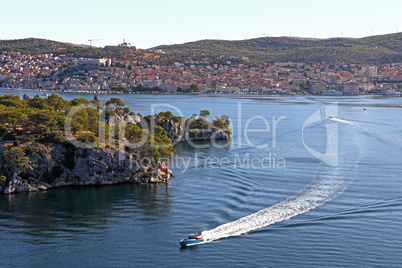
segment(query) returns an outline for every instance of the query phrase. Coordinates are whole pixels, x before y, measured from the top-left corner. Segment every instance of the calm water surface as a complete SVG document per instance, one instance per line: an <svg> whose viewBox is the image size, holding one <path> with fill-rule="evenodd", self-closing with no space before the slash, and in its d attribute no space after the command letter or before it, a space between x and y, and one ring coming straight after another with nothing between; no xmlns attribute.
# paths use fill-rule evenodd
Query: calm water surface
<svg viewBox="0 0 402 268"><path fill-rule="evenodd" d="M211 146L197 150L186 144L176 146L177 163L171 162L175 177L168 184L148 185L121 185L98 187L57 189L46 192L0 196L0 266L67 267L79 266L96 267L114 266L123 267L131 266L182 267L194 264L205 266L301 266L306 267L329 266L375 266L396 267L402 265L402 98L385 98L373 96L343 97L284 96L148 95L118 95L135 113L150 114L152 104L172 104L179 108L186 117L205 109L211 110L211 117L225 113L232 119L234 138L224 149ZM303 123L314 113L333 101L339 101L337 120L329 120L322 110L322 119L304 129L304 144L319 152L325 153L327 138L326 132L331 124L337 124L339 132L339 164L333 167L312 156L303 145L302 132ZM199 246L182 249L177 242L192 231L204 231L216 240ZM212 229L267 208L262 216L250 217L241 224L233 223L222 231ZM266 127L262 117L269 122L270 132L249 132L247 142L243 127L262 129ZM273 139L272 117L278 118L282 116L287 117L277 124L277 137ZM33 96L36 92L4 91L0 94L26 94ZM245 234L222 238L239 230L248 230ZM66 99L78 98L78 94L59 94ZM261 145L268 144L268 148L258 148L252 144ZM169 110L169 107L157 107L156 111ZM250 122L246 121L254 116L261 116ZM111 96L99 96L101 100ZM264 159L263 165L257 163Z"/></svg>

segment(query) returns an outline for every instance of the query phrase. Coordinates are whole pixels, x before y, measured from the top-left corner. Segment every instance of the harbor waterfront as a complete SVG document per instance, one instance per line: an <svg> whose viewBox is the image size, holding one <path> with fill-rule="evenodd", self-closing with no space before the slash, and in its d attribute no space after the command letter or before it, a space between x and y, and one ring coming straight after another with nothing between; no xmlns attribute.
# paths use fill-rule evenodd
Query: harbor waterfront
<svg viewBox="0 0 402 268"><path fill-rule="evenodd" d="M163 266L178 267L190 261L205 266L301 266L306 267L329 266L379 266L394 267L402 264L402 179L401 153L402 147L402 98L369 95L355 96L191 95L175 95L117 94L131 110L144 115L170 110L176 115L180 112L188 118L202 110L208 110L214 115L228 114L232 121L233 137L230 142L212 142L180 143L175 145L176 151L168 165L175 175L168 183L148 185L117 185L97 187L61 188L44 192L0 195L0 238L3 249L0 254L0 266L52 266L65 267L78 266L159 267ZM206 244L180 249L179 240L194 232L202 233ZM43 92L27 91L1 90L0 95L9 94L35 96ZM69 100L82 97L92 99L94 94L58 93L63 98ZM336 154L326 157L335 139L338 140ZM115 95L98 95L99 100L106 100Z"/></svg>

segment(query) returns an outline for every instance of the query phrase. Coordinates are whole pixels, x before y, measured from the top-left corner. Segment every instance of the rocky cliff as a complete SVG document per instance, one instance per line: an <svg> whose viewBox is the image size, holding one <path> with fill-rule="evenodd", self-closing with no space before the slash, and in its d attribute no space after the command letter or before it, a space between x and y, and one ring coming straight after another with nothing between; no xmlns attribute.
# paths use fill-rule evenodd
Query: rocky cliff
<svg viewBox="0 0 402 268"><path fill-rule="evenodd" d="M174 142L182 142L195 141L218 140L229 140L230 136L221 129L212 126L208 129L200 129L196 135L191 135L191 130L186 131L186 127L172 119L164 119L158 124L165 129L169 138Z"/></svg>
<svg viewBox="0 0 402 268"><path fill-rule="evenodd" d="M156 115L152 116L149 121L144 122L144 119L139 116L134 114L132 115L124 114L126 115L116 115L108 120L108 125L121 124L119 125L134 124L138 125L143 128L145 123L147 126L158 125L162 126L165 130L169 138L174 142L202 141L211 140L213 139L218 140L230 140L230 135L223 130L212 126L208 129L200 129L198 135L190 135L191 130L187 131L183 123L175 121L174 119L160 118Z"/></svg>
<svg viewBox="0 0 402 268"><path fill-rule="evenodd" d="M46 145L37 143L33 147L38 149L28 154L28 165L27 169L15 168L11 171L7 171L7 181L4 177L0 182L0 193L10 194L17 192L26 192L46 190L54 187L71 186L104 185L123 183L131 183L138 184L163 182L170 179L173 174L169 169L167 173L163 163L159 163L157 168L150 166L142 166L131 154L121 150L111 148L89 149L75 148L71 146L64 147L58 144L50 144ZM194 132L186 131L184 124L173 119L159 118L155 115L148 121L135 114L125 114L112 116L108 121L109 125L119 125L136 124L144 128L144 124L162 126L166 131L169 138L174 142L200 141L211 140L227 140L231 137L221 129L214 127L207 129L199 129ZM4 166L3 153L11 148L12 144L3 143L0 147L0 167ZM20 148L27 148L24 144Z"/></svg>
<svg viewBox="0 0 402 268"><path fill-rule="evenodd" d="M66 148L60 145L52 145L34 144L39 151L29 154L28 167L25 172L21 168L16 168L9 173L9 178L6 182L0 183L0 193L10 194L17 192L28 192L45 190L56 187L69 186L106 185L121 183L131 183L138 184L163 182L170 179L173 174L169 169L166 175L163 165L156 169L150 166L142 166L131 154L114 149L109 148L95 149L78 149ZM3 166L3 152L11 147L10 146L0 145L0 165Z"/></svg>

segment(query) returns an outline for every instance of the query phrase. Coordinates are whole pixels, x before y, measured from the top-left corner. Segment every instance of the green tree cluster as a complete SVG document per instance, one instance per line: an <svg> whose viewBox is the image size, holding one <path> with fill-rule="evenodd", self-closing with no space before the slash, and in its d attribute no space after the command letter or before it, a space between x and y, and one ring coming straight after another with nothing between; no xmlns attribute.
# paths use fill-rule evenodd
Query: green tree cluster
<svg viewBox="0 0 402 268"><path fill-rule="evenodd" d="M24 168L24 169L28 167L28 161L29 159L21 147L13 147L10 149L5 151L4 154L4 167L7 171L11 171L15 168Z"/></svg>
<svg viewBox="0 0 402 268"><path fill-rule="evenodd" d="M190 130L190 135L196 138L201 132L211 131L211 123L205 118L211 114L208 110L202 110L199 117L194 116L186 121L184 117L174 116L171 111L161 112L157 115L143 117L139 115L142 120L138 125L131 123L120 125L118 120L124 120L129 114L133 114L121 99L114 97L104 103L97 100L88 100L84 98L76 98L70 101L65 100L57 95L53 94L47 98L41 98L37 96L31 98L25 95L22 100L18 96L6 95L0 97L0 135L5 140L15 140L15 136L33 137L36 141L61 144L67 149L65 166L71 170L75 165L74 158L74 147L68 140L64 133L65 123L70 125L72 134L79 142L100 144L100 142L112 146L129 142L142 157L147 157L157 160L171 156L174 149L165 129L161 126L165 120L171 120ZM33 145L24 145L22 150L17 139L13 148L4 153L7 160L6 170L15 167L26 167L27 155L41 151ZM230 122L227 116L215 117L213 125L222 128L227 128ZM53 178L52 172L48 169L47 178ZM106 122L99 119L105 118Z"/></svg>
<svg viewBox="0 0 402 268"><path fill-rule="evenodd" d="M12 129L14 133L18 130L27 133L36 134L40 135L49 131L59 130L63 129L65 116L65 109L69 102L63 99L56 94L52 94L49 98L44 99L37 96L31 99L31 98L26 97L22 100L17 96L10 95L0 96L0 124L6 125L8 124Z"/></svg>
<svg viewBox="0 0 402 268"><path fill-rule="evenodd" d="M225 115L220 115L222 116L216 116L212 123L215 127L222 128L228 128L230 124L230 120L229 116Z"/></svg>

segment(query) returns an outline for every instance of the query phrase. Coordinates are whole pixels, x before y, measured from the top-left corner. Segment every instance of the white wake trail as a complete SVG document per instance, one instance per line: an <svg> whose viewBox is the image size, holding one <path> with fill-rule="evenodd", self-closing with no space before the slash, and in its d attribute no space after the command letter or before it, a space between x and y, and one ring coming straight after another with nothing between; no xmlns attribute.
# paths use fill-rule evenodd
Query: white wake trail
<svg viewBox="0 0 402 268"><path fill-rule="evenodd" d="M296 194L281 202L252 214L231 222L219 226L213 229L201 232L206 242L210 242L216 240L232 236L236 236L289 219L296 216L307 212L333 199L342 193L346 188L348 184L352 181L354 174L349 174L355 170L358 164L358 149L359 139L349 143L349 147L345 156L349 161L343 161L343 166L336 168L327 167L326 170L319 173L319 179ZM331 118L331 120L357 127L355 123L345 120L335 118ZM344 171L349 171L347 178ZM351 138L354 136L348 136Z"/></svg>
<svg viewBox="0 0 402 268"><path fill-rule="evenodd" d="M330 120L346 124L354 126L357 126L357 124L353 122L347 120L336 118L330 118Z"/></svg>
<svg viewBox="0 0 402 268"><path fill-rule="evenodd" d="M284 201L250 215L246 216L235 221L224 224L213 229L201 232L207 242L208 242L232 236L236 236L279 222L289 219L297 215L305 213L333 199L344 191L348 183L344 180L340 180L337 176L329 176L332 178L326 179L322 179L312 185L307 187L297 194L289 198Z"/></svg>

